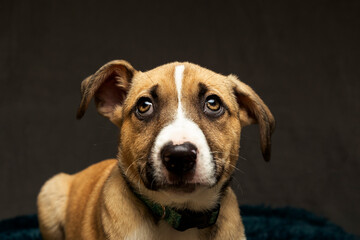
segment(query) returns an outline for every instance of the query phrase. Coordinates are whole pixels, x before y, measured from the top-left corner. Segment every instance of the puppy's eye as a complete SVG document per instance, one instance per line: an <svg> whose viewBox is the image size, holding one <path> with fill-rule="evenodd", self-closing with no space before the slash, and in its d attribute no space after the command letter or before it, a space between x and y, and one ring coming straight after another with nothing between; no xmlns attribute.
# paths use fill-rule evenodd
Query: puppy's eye
<svg viewBox="0 0 360 240"><path fill-rule="evenodd" d="M214 97L210 98L208 97L206 101L206 107L212 111L218 111L220 107L220 102Z"/></svg>
<svg viewBox="0 0 360 240"><path fill-rule="evenodd" d="M215 117L220 116L224 111L224 109L221 101L219 97L215 95L211 95L207 97L205 101L204 111L207 115Z"/></svg>
<svg viewBox="0 0 360 240"><path fill-rule="evenodd" d="M139 103L137 107L137 108L139 112L139 113L143 114L150 110L152 106L152 103L150 101L144 100L140 102Z"/></svg>
<svg viewBox="0 0 360 240"><path fill-rule="evenodd" d="M153 112L153 104L150 98L144 97L143 97L139 99L136 105L136 113L137 117L141 119L145 117L150 116Z"/></svg>

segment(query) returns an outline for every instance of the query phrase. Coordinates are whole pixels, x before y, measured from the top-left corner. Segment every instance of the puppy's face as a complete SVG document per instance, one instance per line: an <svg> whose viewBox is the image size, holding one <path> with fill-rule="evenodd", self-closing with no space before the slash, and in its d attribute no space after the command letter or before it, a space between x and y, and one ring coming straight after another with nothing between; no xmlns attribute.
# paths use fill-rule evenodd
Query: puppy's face
<svg viewBox="0 0 360 240"><path fill-rule="evenodd" d="M191 204L192 198L212 197L214 203L223 186L229 180L237 161L240 137L241 127L253 122L259 122L262 147L264 157L269 159L270 139L274 120L269 110L257 95L246 85L242 83L233 76L224 76L190 63L175 63L167 64L146 72L139 72L133 69L126 61L113 61L102 67L98 72L83 81L83 98L78 117L82 115L93 94L94 95L98 110L102 114L106 116L120 128L119 154L120 166L124 176L139 191L158 201L168 204Z"/></svg>
<svg viewBox="0 0 360 240"><path fill-rule="evenodd" d="M210 71L191 64L174 63L143 73L138 73L133 79L132 86L122 108L120 144L120 157L127 176L141 177L141 181L148 189L157 190L164 189L176 192L188 192L195 191L197 186L213 187L221 177L226 178L232 172L237 156L237 151L239 147L240 131L240 120L236 112L238 108L236 100L232 95L232 91L226 78Z"/></svg>

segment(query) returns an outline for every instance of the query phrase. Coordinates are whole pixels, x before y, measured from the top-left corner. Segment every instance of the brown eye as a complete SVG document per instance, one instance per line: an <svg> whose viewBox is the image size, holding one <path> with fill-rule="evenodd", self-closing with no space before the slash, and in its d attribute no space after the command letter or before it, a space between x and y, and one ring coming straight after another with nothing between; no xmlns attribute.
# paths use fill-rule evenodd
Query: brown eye
<svg viewBox="0 0 360 240"><path fill-rule="evenodd" d="M224 111L224 109L221 101L219 97L215 95L211 95L207 97L205 101L204 112L209 116L213 117L217 117L221 115Z"/></svg>
<svg viewBox="0 0 360 240"><path fill-rule="evenodd" d="M141 97L137 103L136 108L136 114L138 118L142 119L145 117L150 116L153 112L153 104L150 98L143 97L142 98Z"/></svg>
<svg viewBox="0 0 360 240"><path fill-rule="evenodd" d="M140 102L140 103L137 108L140 114L141 112L142 114L148 111L152 107L152 103L148 101L144 101Z"/></svg>
<svg viewBox="0 0 360 240"><path fill-rule="evenodd" d="M211 110L214 111L218 111L220 107L220 101L219 103L218 99L214 98L208 98L206 102L206 107Z"/></svg>

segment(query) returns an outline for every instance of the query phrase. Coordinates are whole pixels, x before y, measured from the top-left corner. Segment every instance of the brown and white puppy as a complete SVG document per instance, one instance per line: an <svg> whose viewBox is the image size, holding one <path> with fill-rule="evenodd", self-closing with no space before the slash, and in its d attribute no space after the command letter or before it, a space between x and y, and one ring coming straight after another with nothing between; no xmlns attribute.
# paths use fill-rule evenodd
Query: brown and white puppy
<svg viewBox="0 0 360 240"><path fill-rule="evenodd" d="M270 160L270 140L274 127L274 119L268 108L252 89L232 75L224 76L188 62L167 64L146 72L137 71L127 62L120 59L108 63L82 82L82 98L77 117L81 118L85 112L90 101L94 97L98 112L111 120L120 130L117 159L103 161L73 175L61 173L48 180L42 188L38 198L38 210L41 234L46 239L119 239L245 239L244 229L240 216L236 196L228 185L239 155L241 128L252 123L258 123L260 128L261 148L265 160ZM204 213L220 206L216 224L203 228L195 226L181 231L175 230L169 223L154 215L143 199L170 209L199 213Z"/></svg>

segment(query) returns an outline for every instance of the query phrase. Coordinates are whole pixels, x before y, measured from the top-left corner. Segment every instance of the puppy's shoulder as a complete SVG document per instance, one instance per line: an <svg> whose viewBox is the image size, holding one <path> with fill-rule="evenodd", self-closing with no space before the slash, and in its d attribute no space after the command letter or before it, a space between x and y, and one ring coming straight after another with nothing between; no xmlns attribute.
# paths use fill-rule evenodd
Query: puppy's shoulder
<svg viewBox="0 0 360 240"><path fill-rule="evenodd" d="M117 160L111 159L96 163L81 171L73 175L68 196L66 211L66 223L65 230L68 239L97 239L96 234L100 232L101 227L97 222L97 218L99 209L97 206L101 203L103 188L110 174L117 164ZM92 235L92 237L88 236Z"/></svg>

